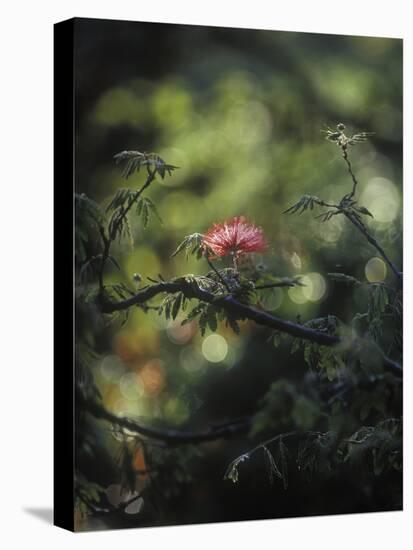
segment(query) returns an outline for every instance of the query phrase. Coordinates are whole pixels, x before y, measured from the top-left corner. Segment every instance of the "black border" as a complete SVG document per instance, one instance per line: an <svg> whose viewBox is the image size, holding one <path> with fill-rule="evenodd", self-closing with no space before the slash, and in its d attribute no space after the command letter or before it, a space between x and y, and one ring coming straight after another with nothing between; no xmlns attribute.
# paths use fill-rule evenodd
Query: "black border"
<svg viewBox="0 0 413 550"><path fill-rule="evenodd" d="M54 430L54 525L74 532L74 398L73 394L74 382L74 307L73 252L74 148L74 18L54 25Z"/></svg>

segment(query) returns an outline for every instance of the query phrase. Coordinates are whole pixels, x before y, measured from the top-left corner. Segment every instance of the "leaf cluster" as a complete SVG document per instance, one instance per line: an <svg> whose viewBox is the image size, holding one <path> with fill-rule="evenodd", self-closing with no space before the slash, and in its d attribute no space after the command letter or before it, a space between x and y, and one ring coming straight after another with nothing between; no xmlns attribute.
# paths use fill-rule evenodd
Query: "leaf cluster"
<svg viewBox="0 0 413 550"><path fill-rule="evenodd" d="M250 435L252 437L266 432L283 431L291 429L306 430L314 428L320 418L321 412L319 404L311 397L302 392L298 391L297 387L288 380L281 379L271 385L268 391L259 403L259 411L254 415Z"/></svg>
<svg viewBox="0 0 413 550"><path fill-rule="evenodd" d="M328 126L321 131L324 133L327 140L336 143L336 145L345 150L349 146L353 146L357 144L365 142L370 137L375 133L363 131L348 137L344 132L346 126L342 123L337 123L336 129L332 129Z"/></svg>
<svg viewBox="0 0 413 550"><path fill-rule="evenodd" d="M363 426L349 437L346 441L343 451L343 461L354 467L370 467L373 471L375 475L380 475L384 472L391 470L401 470L402 466L402 425L399 419L391 418L380 422L375 426Z"/></svg>
<svg viewBox="0 0 413 550"><path fill-rule="evenodd" d="M229 326L236 334L240 334L240 328L237 319L233 318L230 314L221 308L213 304L204 303L200 301L188 314L182 322L182 326L195 320L197 320L201 335L204 336L208 328L212 332L216 332L219 322L225 322L226 326Z"/></svg>
<svg viewBox="0 0 413 550"><path fill-rule="evenodd" d="M146 168L147 174L153 176L158 173L163 180L167 174L171 176L173 171L179 167L167 163L158 155L154 153L150 153L135 151L128 151L126 150L114 155L114 158L117 164L123 164L123 176L127 179L136 172L139 172L142 167Z"/></svg>
<svg viewBox="0 0 413 550"><path fill-rule="evenodd" d="M99 205L94 201L88 197L84 193L80 194L75 193L74 198L75 226L75 258L78 263L83 263L88 257L88 245L92 235L104 222L104 215Z"/></svg>
<svg viewBox="0 0 413 550"><path fill-rule="evenodd" d="M311 369L317 369L324 372L329 381L333 380L337 377L340 370L345 366L340 349L320 345L314 342L298 338L294 338L278 331L274 331L270 338L274 346L278 347L282 342L291 344L291 353L295 353L302 349L304 360ZM305 323L304 326L317 330L319 332L331 335L336 335L341 329L342 325L339 319L333 315L328 315L323 317L312 319Z"/></svg>
<svg viewBox="0 0 413 550"><path fill-rule="evenodd" d="M135 205L137 215L141 218L144 229L146 229L150 218L150 214L153 214L162 224L162 220L153 201L149 197L140 197L140 191L136 191L129 189L123 188L118 190L111 201L106 208L106 212L112 212L109 222L108 232L112 241L125 235L133 242L131 229L128 214Z"/></svg>
<svg viewBox="0 0 413 550"><path fill-rule="evenodd" d="M203 255L205 251L205 246L203 242L203 235L199 233L195 233L190 235L185 236L184 240L180 243L176 249L171 255L172 258L184 250L187 260L190 255L195 255L197 259L200 259Z"/></svg>

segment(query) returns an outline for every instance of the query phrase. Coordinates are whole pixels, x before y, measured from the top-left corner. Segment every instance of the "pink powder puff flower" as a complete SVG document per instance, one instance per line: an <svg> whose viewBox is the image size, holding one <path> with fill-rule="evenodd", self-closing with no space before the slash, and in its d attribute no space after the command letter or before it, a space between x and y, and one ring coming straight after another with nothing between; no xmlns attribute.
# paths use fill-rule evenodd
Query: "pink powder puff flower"
<svg viewBox="0 0 413 550"><path fill-rule="evenodd" d="M218 257L222 257L231 255L236 258L244 254L256 252L262 252L267 248L268 244L263 234L262 228L255 225L247 220L244 216L240 216L227 220L220 224L213 224L206 233L203 238L203 243L207 252L209 250Z"/></svg>

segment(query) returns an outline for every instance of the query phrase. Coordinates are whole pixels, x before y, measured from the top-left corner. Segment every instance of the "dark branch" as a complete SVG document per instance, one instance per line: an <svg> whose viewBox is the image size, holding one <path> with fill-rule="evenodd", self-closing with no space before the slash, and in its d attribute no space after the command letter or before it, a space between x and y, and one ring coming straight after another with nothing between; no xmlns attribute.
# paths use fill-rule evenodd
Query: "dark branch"
<svg viewBox="0 0 413 550"><path fill-rule="evenodd" d="M400 280L402 280L402 274L397 268L387 255L384 250L378 242L367 230L364 225L357 220L352 214L344 210L343 211L344 215L348 218L351 223L355 226L376 249L388 265L396 277Z"/></svg>
<svg viewBox="0 0 413 550"><path fill-rule="evenodd" d="M184 431L173 429L164 429L146 426L126 417L118 417L110 412L97 402L82 399L82 410L86 411L95 417L109 422L130 432L153 439L161 441L170 445L187 444L193 444L231 437L240 434L248 432L251 425L251 418L245 418L219 425L210 427L203 431Z"/></svg>
<svg viewBox="0 0 413 550"><path fill-rule="evenodd" d="M139 305L162 293L174 294L181 291L188 299L194 298L221 307L237 319L249 319L260 325L265 326L298 338L311 341L320 345L335 346L342 341L340 337L331 335L272 315L239 302L231 296L225 296L221 297L201 289L183 278L170 282L163 282L144 289L128 299L115 303L108 302L102 304L103 313L110 313L127 309L135 305ZM398 363L383 355L383 365L397 376L401 376L401 367Z"/></svg>

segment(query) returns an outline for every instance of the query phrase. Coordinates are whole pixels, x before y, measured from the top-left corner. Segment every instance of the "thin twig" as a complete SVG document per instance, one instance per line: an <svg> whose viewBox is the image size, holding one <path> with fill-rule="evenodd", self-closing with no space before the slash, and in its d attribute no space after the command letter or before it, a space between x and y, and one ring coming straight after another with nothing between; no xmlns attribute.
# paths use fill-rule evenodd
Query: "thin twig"
<svg viewBox="0 0 413 550"><path fill-rule="evenodd" d="M374 237L368 232L364 225L357 220L352 214L344 210L343 213L349 220L365 237L376 249L382 257L399 280L403 279L402 278L402 274L397 268L387 255L384 250Z"/></svg>
<svg viewBox="0 0 413 550"><path fill-rule="evenodd" d="M218 277L229 293L231 293L231 290L228 284L225 279L220 273L207 256L206 257L207 262L210 267L215 273Z"/></svg>
<svg viewBox="0 0 413 550"><path fill-rule="evenodd" d="M284 287L293 287L298 285L299 286L305 286L301 283L300 283L292 281L282 281L275 283L271 283L259 285L257 285L253 288L256 290L266 289Z"/></svg>
<svg viewBox="0 0 413 550"><path fill-rule="evenodd" d="M348 156L347 149L347 147L342 147L343 154L343 158L345 161L347 165L347 167L353 182L353 187L351 193L346 197L349 199L353 198L356 192L358 182L352 169L352 166Z"/></svg>
<svg viewBox="0 0 413 550"><path fill-rule="evenodd" d="M389 266L398 279L402 279L402 275L401 273L387 255L375 238L368 232L363 223L360 223L360 221L348 211L342 210L345 215L359 230L376 249ZM357 189L358 181L353 171L351 163L348 154L346 145L342 145L343 158L346 163L348 170L353 182L353 186L350 194L344 197L345 199L350 200L354 197Z"/></svg>

